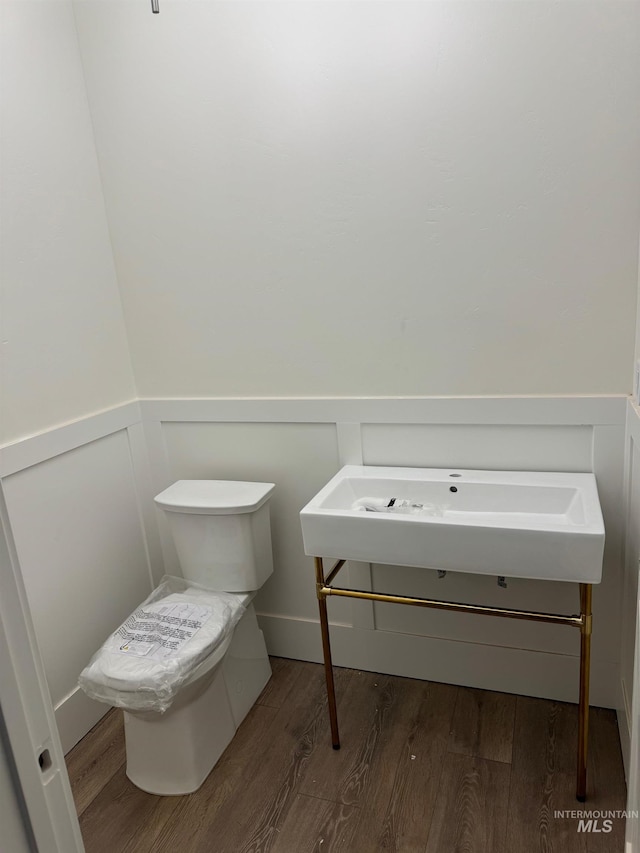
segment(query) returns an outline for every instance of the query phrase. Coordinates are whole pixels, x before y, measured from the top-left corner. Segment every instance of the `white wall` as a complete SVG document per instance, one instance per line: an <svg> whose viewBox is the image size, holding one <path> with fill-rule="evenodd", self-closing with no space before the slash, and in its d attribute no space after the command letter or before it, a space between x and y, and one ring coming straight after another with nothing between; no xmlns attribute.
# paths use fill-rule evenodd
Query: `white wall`
<svg viewBox="0 0 640 853"><path fill-rule="evenodd" d="M147 594L151 586L149 559L133 473L131 424L136 422L137 405L128 420L108 411L93 432L89 413L109 409L136 396L102 193L101 184L71 2L2 1L0 30L2 66L2 371L0 385L0 477L49 684L62 739L67 749L107 708L84 700L75 689L77 674L108 633ZM74 422L61 432L52 428L65 422Z"/></svg>
<svg viewBox="0 0 640 853"><path fill-rule="evenodd" d="M638 288L637 309L636 332L635 356L634 367L634 381L635 379L635 370L638 360L640 360L640 256L639 259L639 267ZM639 256L640 254L640 244L639 246Z"/></svg>
<svg viewBox="0 0 640 853"><path fill-rule="evenodd" d="M0 143L2 147L2 292L0 308L2 319L2 358L0 414L0 445L135 397L135 393L113 261L71 2L3 0L1 10L2 106Z"/></svg>
<svg viewBox="0 0 640 853"><path fill-rule="evenodd" d="M199 2L163 0L160 16L152 16L146 3L78 1L75 9L137 382L142 397L361 395L440 395L544 393L627 393L633 349L639 209L640 6L636 3L361 3Z"/></svg>
<svg viewBox="0 0 640 853"><path fill-rule="evenodd" d="M106 712L106 706L88 700L77 688L78 675L106 638L149 593L152 587L151 570L132 456L130 431L123 429L5 476L2 481L20 566L63 745L66 750Z"/></svg>

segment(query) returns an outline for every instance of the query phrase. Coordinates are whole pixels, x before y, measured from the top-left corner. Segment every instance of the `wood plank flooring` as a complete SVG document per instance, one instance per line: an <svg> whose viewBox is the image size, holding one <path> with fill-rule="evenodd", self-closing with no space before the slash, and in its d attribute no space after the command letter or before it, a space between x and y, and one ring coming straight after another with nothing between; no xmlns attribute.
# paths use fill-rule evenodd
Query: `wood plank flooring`
<svg viewBox="0 0 640 853"><path fill-rule="evenodd" d="M66 756L87 853L378 853L382 851L426 853L623 853L624 819L614 819L611 833L579 830L578 818L556 817L557 810L625 810L626 790L614 711L591 708L588 803L576 803L574 787L578 706L346 669L335 670L342 749L331 749L323 668L317 664L274 658L272 678L201 790L186 797L157 797L140 791L126 778L122 714L114 709Z"/></svg>

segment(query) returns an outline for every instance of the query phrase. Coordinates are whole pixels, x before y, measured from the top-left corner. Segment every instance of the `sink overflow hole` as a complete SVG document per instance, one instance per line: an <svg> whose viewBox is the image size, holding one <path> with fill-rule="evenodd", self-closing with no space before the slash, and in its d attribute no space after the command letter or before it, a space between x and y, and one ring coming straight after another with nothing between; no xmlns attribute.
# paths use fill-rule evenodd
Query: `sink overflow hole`
<svg viewBox="0 0 640 853"><path fill-rule="evenodd" d="M451 486L449 490L451 491L449 492L454 492L454 493L458 491L457 487L455 486Z"/></svg>

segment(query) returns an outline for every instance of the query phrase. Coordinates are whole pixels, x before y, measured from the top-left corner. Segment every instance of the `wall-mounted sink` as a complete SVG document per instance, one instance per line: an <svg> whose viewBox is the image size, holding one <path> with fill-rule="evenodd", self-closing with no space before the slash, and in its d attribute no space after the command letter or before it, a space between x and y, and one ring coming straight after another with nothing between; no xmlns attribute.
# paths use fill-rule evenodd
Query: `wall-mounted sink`
<svg viewBox="0 0 640 853"><path fill-rule="evenodd" d="M601 581L604 540L604 527L594 474L344 466L300 512L305 554L390 564L515 577L594 583Z"/></svg>

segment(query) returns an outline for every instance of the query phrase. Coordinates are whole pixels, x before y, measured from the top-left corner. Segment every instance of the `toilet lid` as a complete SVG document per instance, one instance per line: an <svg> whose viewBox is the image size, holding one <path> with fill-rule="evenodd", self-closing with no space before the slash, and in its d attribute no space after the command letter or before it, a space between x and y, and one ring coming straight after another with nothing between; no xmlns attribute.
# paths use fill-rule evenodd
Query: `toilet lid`
<svg viewBox="0 0 640 853"><path fill-rule="evenodd" d="M247 596L189 588L183 592L171 593L155 601L147 601L138 607L106 641L80 676L80 685L91 697L131 710L166 710L179 689L195 670L230 634L242 615Z"/></svg>
<svg viewBox="0 0 640 853"><path fill-rule="evenodd" d="M275 485L271 483L236 481L208 480L181 480L174 483L154 498L156 503L168 511L185 513L223 515L230 514L242 514L256 511L265 503L275 489Z"/></svg>

